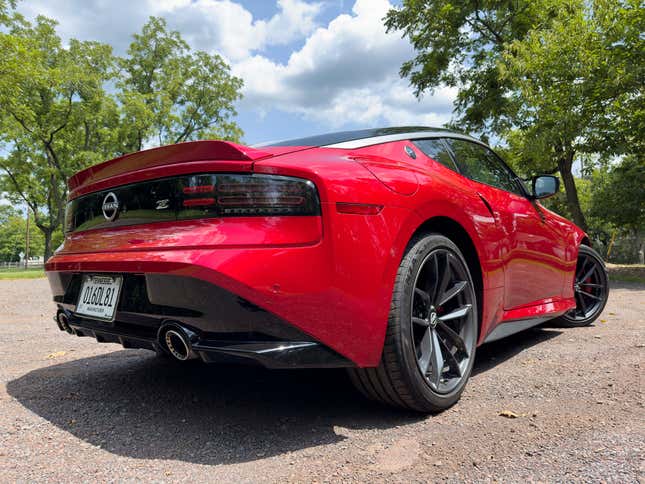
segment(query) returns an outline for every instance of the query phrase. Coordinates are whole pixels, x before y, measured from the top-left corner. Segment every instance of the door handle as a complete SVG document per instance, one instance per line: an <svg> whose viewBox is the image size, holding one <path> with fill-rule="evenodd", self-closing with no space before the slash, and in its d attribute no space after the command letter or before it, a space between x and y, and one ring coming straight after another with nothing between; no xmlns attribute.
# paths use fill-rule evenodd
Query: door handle
<svg viewBox="0 0 645 484"><path fill-rule="evenodd" d="M481 193L478 193L479 198L480 198L486 207L493 218L495 218L495 215L491 206L489 203Z"/></svg>

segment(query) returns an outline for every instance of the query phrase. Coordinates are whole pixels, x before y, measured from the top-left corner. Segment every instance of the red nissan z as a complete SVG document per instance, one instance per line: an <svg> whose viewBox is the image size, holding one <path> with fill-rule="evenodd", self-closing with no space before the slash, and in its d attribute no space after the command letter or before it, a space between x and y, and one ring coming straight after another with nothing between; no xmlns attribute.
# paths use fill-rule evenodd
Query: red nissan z
<svg viewBox="0 0 645 484"><path fill-rule="evenodd" d="M456 403L470 375L478 346L552 319L567 326L589 325L602 312L609 292L605 266L580 228L543 207L538 200L556 193L560 184L554 176L537 176L525 185L491 149L473 138L447 130L415 127L349 131L248 147L221 141L188 142L129 154L79 172L70 179L64 243L45 266L58 311L55 319L61 330L130 348L146 348L180 361L198 358L206 362L252 361L271 368L345 367L357 388L369 398L423 412L438 411Z"/></svg>

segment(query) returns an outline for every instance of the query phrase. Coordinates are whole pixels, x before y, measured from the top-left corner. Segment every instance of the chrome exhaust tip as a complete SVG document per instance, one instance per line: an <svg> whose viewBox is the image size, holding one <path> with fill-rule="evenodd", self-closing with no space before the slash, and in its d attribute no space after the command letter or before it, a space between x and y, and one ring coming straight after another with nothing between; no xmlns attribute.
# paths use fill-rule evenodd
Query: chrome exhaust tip
<svg viewBox="0 0 645 484"><path fill-rule="evenodd" d="M180 361L185 361L197 358L197 356L192 349L191 341L197 340L197 335L191 331L176 324L168 324L161 327L159 334L159 341L161 345L171 356Z"/></svg>
<svg viewBox="0 0 645 484"><path fill-rule="evenodd" d="M57 325L61 331L64 331L70 334L74 334L74 331L72 329L69 325L69 319L67 315L64 311L59 311L56 316L55 320L57 324Z"/></svg>

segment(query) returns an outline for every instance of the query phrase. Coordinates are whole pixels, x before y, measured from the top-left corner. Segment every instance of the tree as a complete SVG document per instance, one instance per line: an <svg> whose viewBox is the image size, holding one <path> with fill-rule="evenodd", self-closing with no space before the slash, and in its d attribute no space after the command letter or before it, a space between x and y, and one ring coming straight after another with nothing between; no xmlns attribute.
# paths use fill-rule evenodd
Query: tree
<svg viewBox="0 0 645 484"><path fill-rule="evenodd" d="M458 93L455 107L458 117L456 124L468 130L490 130L498 133L507 127L513 114L506 95L513 90L513 85L499 74L499 61L508 44L517 39L523 39L535 24L550 16L552 2L547 0L504 0L496 2L473 0L460 1L450 0L403 0L403 5L388 12L385 21L388 31L401 31L410 41L416 52L415 58L405 62L401 68L401 76L409 78L417 96L443 85L458 87Z"/></svg>
<svg viewBox="0 0 645 484"><path fill-rule="evenodd" d="M0 205L0 261L5 262L13 262L18 261L20 252L26 253L26 219L22 212L9 205ZM33 231L30 234L30 247L29 252L30 256L42 256L44 249L44 239L41 232Z"/></svg>
<svg viewBox="0 0 645 484"><path fill-rule="evenodd" d="M459 88L456 102L457 126L494 134L514 144L513 151L522 153L520 163L530 170L560 171L565 188L569 210L575 222L585 229L587 224L581 209L572 172L575 156L598 152L609 154L642 147L643 118L642 93L643 11L636 0L614 1L555 0L484 2L476 1L456 2L449 0L404 0L402 8L390 11L386 19L388 30L400 29L411 41L417 52L416 57L402 66L401 73L409 78L418 95L444 84Z"/></svg>
<svg viewBox="0 0 645 484"><path fill-rule="evenodd" d="M207 137L238 139L242 132L232 119L235 114L233 103L240 97L241 80L230 75L229 68L219 56L190 50L177 31L168 33L164 19L151 18L134 40L125 59L115 59L110 46L96 42L71 39L65 46L56 32L54 20L39 16L33 24L13 12L14 1L0 0L0 20L8 27L0 32L0 187L11 201L25 203L33 213L35 225L44 234L45 258L51 256L54 239L60 236L67 195L67 180L73 173L104 160L145 147ZM117 87L117 93L108 93L105 88L109 82Z"/></svg>
<svg viewBox="0 0 645 484"><path fill-rule="evenodd" d="M631 233L636 236L645 230L645 164L642 158L637 155L631 155L623 158L621 162L610 169L596 188L592 196L591 214L608 221L615 227Z"/></svg>
<svg viewBox="0 0 645 484"><path fill-rule="evenodd" d="M105 123L101 118L104 111L114 109L116 105L108 100L102 85L111 78L113 60L110 47L96 42L82 42L72 39L65 48L56 32L54 20L39 16L34 25L19 17L15 18L8 32L0 32L0 51L4 52L0 59L0 142L8 154L0 160L0 185L13 201L24 201L34 215L34 223L43 234L45 242L44 257L51 256L53 233L61 228L67 192L66 181L73 173L92 164L113 156L115 152L114 145L103 137Z"/></svg>
<svg viewBox="0 0 645 484"><path fill-rule="evenodd" d="M598 152L611 155L642 146L642 131L631 131L642 119L643 108L634 103L634 110L629 114L624 111L622 103L642 99L642 81L637 74L643 68L634 64L636 25L632 18L638 16L637 5L624 4L622 9L616 9L615 2L600 0L572 8L569 2L558 9L548 28L531 30L524 39L511 42L505 51L499 64L501 77L510 81L516 88L510 96L510 103L514 106L515 118L509 138L514 142L523 145L522 156L527 164L537 166L546 162L557 166L565 187L569 209L575 221L586 230L588 225L581 209L572 171L575 156ZM538 157L545 161L536 163Z"/></svg>
<svg viewBox="0 0 645 484"><path fill-rule="evenodd" d="M118 84L123 113L122 124L122 135L125 151L135 151L150 143L161 145L203 138L219 138L238 140L242 133L232 117L236 115L234 104L241 96L242 80L230 75L230 68L219 55L201 51L191 52L188 46L177 31L168 31L166 21L161 18L151 17L129 47L127 57L119 60L123 75Z"/></svg>

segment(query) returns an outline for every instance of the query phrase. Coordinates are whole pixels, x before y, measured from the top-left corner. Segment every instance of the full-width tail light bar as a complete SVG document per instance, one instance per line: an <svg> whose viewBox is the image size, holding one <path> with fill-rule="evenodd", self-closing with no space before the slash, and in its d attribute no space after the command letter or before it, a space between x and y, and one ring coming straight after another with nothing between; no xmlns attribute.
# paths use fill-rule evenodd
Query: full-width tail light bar
<svg viewBox="0 0 645 484"><path fill-rule="evenodd" d="M82 196L69 201L66 212L66 232L98 228L166 221L220 217L249 216L300 216L321 215L321 208L317 190L312 181L295 177L259 174L204 173L158 179L116 187ZM106 204L107 195L110 203ZM106 210L110 216L105 215Z"/></svg>

